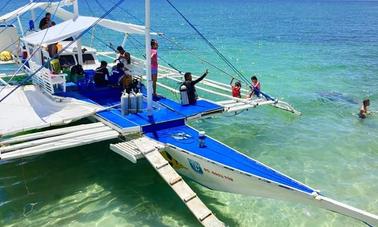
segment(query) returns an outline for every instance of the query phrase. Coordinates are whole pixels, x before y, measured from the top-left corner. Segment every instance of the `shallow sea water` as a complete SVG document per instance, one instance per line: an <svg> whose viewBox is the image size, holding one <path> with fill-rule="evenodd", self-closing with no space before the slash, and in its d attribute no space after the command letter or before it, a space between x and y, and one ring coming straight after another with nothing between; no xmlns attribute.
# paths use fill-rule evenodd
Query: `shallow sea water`
<svg viewBox="0 0 378 227"><path fill-rule="evenodd" d="M261 82L263 90L291 103L303 113L300 117L268 107L261 107L235 116L224 116L192 122L192 126L205 130L207 134L280 171L317 189L330 197L376 214L378 209L378 113L362 121L356 117L361 100L366 97L371 98L371 109L378 111L378 2L374 1L256 1L196 0L173 2L247 77L256 72ZM107 142L87 146L0 164L0 226L199 226L195 219L172 191L145 161L136 166L109 150ZM282 201L212 191L188 180L190 184L208 206L229 226L365 226L355 220L310 206ZM152 2L152 26L205 58L226 68L211 50L163 0ZM160 38L159 55L182 70L201 74L208 66ZM143 1L125 1L121 6L138 18L143 18ZM85 0L80 0L82 14L100 16L104 12L95 0L88 7ZM96 36L115 45L122 41L122 36L100 29L96 29ZM135 23L139 22L118 8L112 13L112 17ZM228 77L209 67L209 78L229 83ZM142 51L133 38L126 46L133 54L141 56ZM0 9L1 15L27 1L15 1ZM109 8L115 0L108 0L102 7ZM94 44L99 49L105 50L104 44Z"/></svg>

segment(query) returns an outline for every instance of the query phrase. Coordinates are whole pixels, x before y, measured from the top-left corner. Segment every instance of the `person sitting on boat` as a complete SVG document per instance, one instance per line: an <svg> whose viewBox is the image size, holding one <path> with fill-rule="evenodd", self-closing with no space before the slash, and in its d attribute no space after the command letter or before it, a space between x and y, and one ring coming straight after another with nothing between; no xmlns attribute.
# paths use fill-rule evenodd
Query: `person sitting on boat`
<svg viewBox="0 0 378 227"><path fill-rule="evenodd" d="M119 83L122 89L125 90L126 90L127 93L130 93L132 89L133 79L131 75L126 71L123 76L119 79Z"/></svg>
<svg viewBox="0 0 378 227"><path fill-rule="evenodd" d="M109 76L109 72L107 68L107 62L105 61L101 61L101 66L96 69L94 77L94 81L96 85L96 86L101 87L106 86Z"/></svg>
<svg viewBox="0 0 378 227"><path fill-rule="evenodd" d="M368 106L370 105L370 101L369 99L365 99L365 101L364 99L362 105L360 109L359 116L361 119L365 119L366 118L368 113L369 113L368 110Z"/></svg>
<svg viewBox="0 0 378 227"><path fill-rule="evenodd" d="M131 64L131 60L130 53L126 52L122 46L118 46L117 48L118 56L116 60L116 61L118 60L121 64L122 62L124 66Z"/></svg>
<svg viewBox="0 0 378 227"><path fill-rule="evenodd" d="M151 41L151 75L153 83L153 96L157 97L158 96L156 91L157 89L158 68L158 54L157 50L158 48L158 44L157 40L153 39Z"/></svg>
<svg viewBox="0 0 378 227"><path fill-rule="evenodd" d="M233 84L233 82L234 78L233 77L230 83L232 92L232 96L234 97L241 98L241 85L240 81L235 82L235 84Z"/></svg>
<svg viewBox="0 0 378 227"><path fill-rule="evenodd" d="M41 20L39 24L39 29L42 30L47 28L50 27L51 21L51 13L47 12L45 15L45 17L41 19Z"/></svg>
<svg viewBox="0 0 378 227"><path fill-rule="evenodd" d="M186 72L184 75L184 77L185 81L181 84L184 85L186 87L188 96L189 104L195 104L197 100L198 96L196 92L195 85L202 80L208 75L208 69L206 69L205 73L200 77L193 81L192 79L192 75L190 72Z"/></svg>
<svg viewBox="0 0 378 227"><path fill-rule="evenodd" d="M58 52L58 43L53 43L48 45L47 46L47 50L49 54L50 58L56 57L55 56ZM51 27L56 25L56 24L53 20L51 23Z"/></svg>
<svg viewBox="0 0 378 227"><path fill-rule="evenodd" d="M260 91L261 87L260 83L257 78L256 76L252 76L251 79L252 83L251 84L251 91L248 97L248 98L252 98L255 94L257 97L260 96Z"/></svg>
<svg viewBox="0 0 378 227"><path fill-rule="evenodd" d="M81 66L83 65L77 64L73 66L72 65L70 72L70 78L69 76L68 81L71 81L77 83L84 78L84 74L85 74L83 67Z"/></svg>
<svg viewBox="0 0 378 227"><path fill-rule="evenodd" d="M124 76L125 74L124 68L124 64L123 63L119 63L114 67L113 67L111 76L109 78L109 84L113 84L114 85L119 83L120 78Z"/></svg>

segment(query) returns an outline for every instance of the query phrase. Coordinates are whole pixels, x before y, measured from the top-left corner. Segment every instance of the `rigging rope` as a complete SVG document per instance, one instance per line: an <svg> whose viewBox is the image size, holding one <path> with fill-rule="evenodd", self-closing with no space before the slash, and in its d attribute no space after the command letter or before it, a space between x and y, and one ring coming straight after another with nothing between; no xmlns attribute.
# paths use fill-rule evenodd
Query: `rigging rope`
<svg viewBox="0 0 378 227"><path fill-rule="evenodd" d="M170 0L166 0L171 7L179 14L198 35L209 45L211 49L213 49L216 54L235 72L240 78L248 84L252 83L234 66L218 49L201 33L185 16L172 4Z"/></svg>
<svg viewBox="0 0 378 227"><path fill-rule="evenodd" d="M24 6L19 8L15 13L18 14L18 12L22 10L26 7L30 5L32 2L27 3L29 4L24 5ZM10 25L16 22L17 21L17 17L15 18L10 22L4 23L5 24L10 24ZM1 35L6 29L5 29L1 31L0 32Z"/></svg>
<svg viewBox="0 0 378 227"><path fill-rule="evenodd" d="M182 74L182 71L177 68L160 56L159 55L159 59L160 59L170 66L172 68L181 74ZM100 38L96 37L95 38L107 46L111 49L115 51L116 51L112 45L108 45L106 42L101 40ZM142 44L135 38L130 35L128 36L133 39L136 42L142 46L145 46ZM95 0L100 7L101 8L104 10L106 10L102 4L97 0ZM117 7L126 12L130 15L132 15L129 13L124 9L118 5L117 6ZM147 59L146 58L145 54L142 54L143 58ZM136 20L140 21L139 19L134 16L133 16ZM140 48L136 47L137 46L133 44L133 46L140 50Z"/></svg>
<svg viewBox="0 0 378 227"><path fill-rule="evenodd" d="M49 0L49 4L44 8L36 18L34 22L38 20L39 20L39 19L47 9L48 8L51 6L51 0ZM17 40L12 43L6 47L1 50L0 49L0 53L5 50L6 50L10 47L20 41L19 40L18 38ZM10 22L7 24L12 24L17 21L17 18L14 19ZM28 4L24 6L19 10L17 12L24 8L32 3L33 2L29 2ZM1 34L5 31L7 30L5 29L1 31L0 30L0 34Z"/></svg>
<svg viewBox="0 0 378 227"><path fill-rule="evenodd" d="M116 4L107 11L100 17L90 26L77 36L75 40L71 41L68 45L63 48L51 58L47 61L46 61L44 65L42 65L33 73L27 77L23 80L22 80L20 84L19 84L6 95L0 99L0 103L3 101L19 88L22 86L43 68L48 64L49 64L51 60L57 57L74 43L79 39L85 34L89 31L95 26L103 19L107 16L115 9L117 4L121 4L124 0L119 0ZM31 58L27 59L30 60L30 59Z"/></svg>
<svg viewBox="0 0 378 227"><path fill-rule="evenodd" d="M30 59L26 59L25 61L16 71L11 77L8 81L8 82L12 80L26 65L28 61L29 60L41 49L39 48L33 52L29 58ZM50 27L49 27L45 29L45 32L43 37L41 41L39 46L41 46L45 38ZM56 14L57 10L58 9L61 2L59 2L56 9L55 10L53 16ZM51 2L51 0L49 0L48 5L45 9L45 10L50 6ZM7 87L7 85L1 88L0 93Z"/></svg>
<svg viewBox="0 0 378 227"><path fill-rule="evenodd" d="M165 39L172 44L178 48L190 54L190 56L194 56L195 57L200 61L207 64L212 67L223 73L228 76L232 79L236 79L235 77L228 72L207 60L203 58L199 55L182 45L170 38L166 35L162 33L159 33L157 32L159 36ZM133 18L138 22L143 24L144 22L137 17L135 16L119 5L118 4L118 8L119 8L127 14ZM162 59L165 62L170 66L173 68L172 65ZM157 31L153 29L152 29L151 30L155 32ZM179 70L176 71L180 72ZM173 67L176 68L178 67Z"/></svg>
<svg viewBox="0 0 378 227"><path fill-rule="evenodd" d="M215 52L239 77L241 79L249 85L252 91L254 90L254 89L250 80L249 80L232 64L216 47L199 31L183 14L172 4L170 0L166 0L171 7L187 22L192 29L196 31L199 36L212 48ZM261 91L260 92L265 98L269 100L276 101L276 99Z"/></svg>
<svg viewBox="0 0 378 227"><path fill-rule="evenodd" d="M1 9L5 9L11 1L14 1L12 0L8 0L1 8Z"/></svg>

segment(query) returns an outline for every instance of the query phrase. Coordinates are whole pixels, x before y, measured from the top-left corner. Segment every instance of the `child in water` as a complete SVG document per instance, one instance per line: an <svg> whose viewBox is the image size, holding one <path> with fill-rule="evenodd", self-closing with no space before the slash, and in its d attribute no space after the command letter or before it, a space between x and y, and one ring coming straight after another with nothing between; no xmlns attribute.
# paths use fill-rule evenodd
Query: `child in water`
<svg viewBox="0 0 378 227"><path fill-rule="evenodd" d="M248 98L252 98L254 94L255 95L258 97L260 94L261 85L256 76L252 76L251 79L252 82L251 91L248 97Z"/></svg>
<svg viewBox="0 0 378 227"><path fill-rule="evenodd" d="M359 116L361 119L365 119L366 118L368 113L369 113L368 110L368 106L370 105L370 101L369 99L365 99L365 101L364 99L362 105L360 109Z"/></svg>
<svg viewBox="0 0 378 227"><path fill-rule="evenodd" d="M240 81L235 82L234 86L233 83L234 78L233 78L230 83L232 92L232 96L234 97L241 98L241 85Z"/></svg>

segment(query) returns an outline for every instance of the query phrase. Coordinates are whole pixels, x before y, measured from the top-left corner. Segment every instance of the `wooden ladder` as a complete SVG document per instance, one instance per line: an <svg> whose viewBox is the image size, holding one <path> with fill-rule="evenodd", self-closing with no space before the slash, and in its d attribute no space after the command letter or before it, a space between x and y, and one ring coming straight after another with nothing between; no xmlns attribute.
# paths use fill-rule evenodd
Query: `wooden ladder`
<svg viewBox="0 0 378 227"><path fill-rule="evenodd" d="M212 227L225 226L200 199L196 194L183 179L169 164L160 153L159 150L163 146L159 143L146 137L142 137L134 140L117 144L111 146L110 148L135 163L136 161L141 155L145 157L152 166L174 191L180 198L193 214L202 225L208 227ZM134 156L135 158L130 158L130 156ZM140 152L138 153L135 148Z"/></svg>

